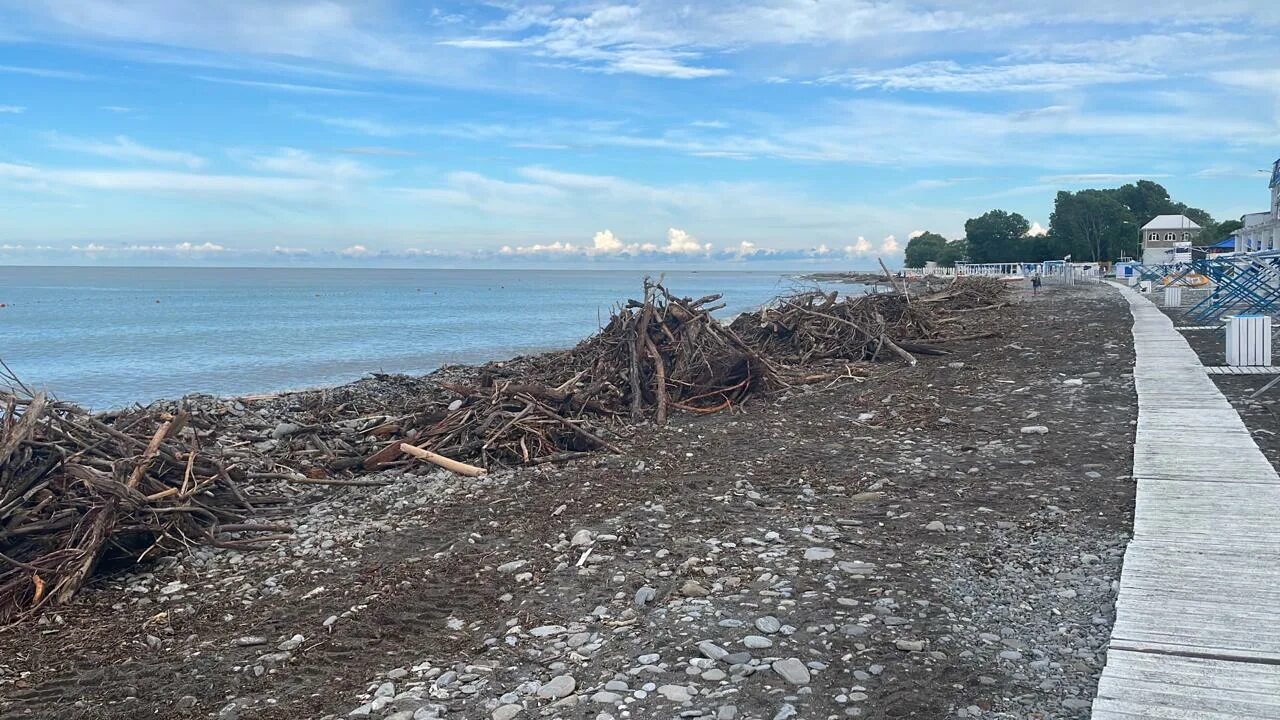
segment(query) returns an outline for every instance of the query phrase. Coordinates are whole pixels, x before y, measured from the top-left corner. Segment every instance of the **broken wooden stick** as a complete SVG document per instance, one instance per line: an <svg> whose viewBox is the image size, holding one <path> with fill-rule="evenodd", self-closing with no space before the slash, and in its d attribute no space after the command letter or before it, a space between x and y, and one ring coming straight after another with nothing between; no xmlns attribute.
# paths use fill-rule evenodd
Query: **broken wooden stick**
<svg viewBox="0 0 1280 720"><path fill-rule="evenodd" d="M460 462L407 443L400 444L400 450L405 453L461 475L472 477L483 476L488 472L483 468Z"/></svg>

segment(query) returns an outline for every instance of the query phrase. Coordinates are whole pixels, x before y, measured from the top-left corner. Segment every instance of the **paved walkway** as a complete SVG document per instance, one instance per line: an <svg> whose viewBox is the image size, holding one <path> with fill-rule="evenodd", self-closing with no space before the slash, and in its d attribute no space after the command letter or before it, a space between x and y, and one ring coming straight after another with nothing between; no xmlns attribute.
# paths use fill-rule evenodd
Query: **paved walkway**
<svg viewBox="0 0 1280 720"><path fill-rule="evenodd" d="M1133 315L1136 358L1134 373L1139 408L1133 472L1137 482L1134 537L1126 552L1108 658L1093 706L1094 719L1238 720L1280 718L1280 478L1171 320L1146 298L1122 286Z"/></svg>

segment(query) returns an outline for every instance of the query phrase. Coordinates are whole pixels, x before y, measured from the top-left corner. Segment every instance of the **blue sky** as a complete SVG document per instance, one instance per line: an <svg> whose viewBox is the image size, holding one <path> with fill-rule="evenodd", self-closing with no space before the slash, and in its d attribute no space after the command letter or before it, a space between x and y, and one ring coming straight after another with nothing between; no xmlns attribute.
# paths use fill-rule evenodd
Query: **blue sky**
<svg viewBox="0 0 1280 720"><path fill-rule="evenodd" d="M870 266L878 256L896 263L910 233L926 230L961 236L964 219L999 206L1047 226L1054 190L1112 186L1147 176L1221 219L1266 207L1265 169L1280 152L1280 3L1261 0L1076 1L1065 11L1016 0L749 0L612 3L185 2L181 0L0 0L0 262L87 264L393 264L416 265L579 264Z"/></svg>

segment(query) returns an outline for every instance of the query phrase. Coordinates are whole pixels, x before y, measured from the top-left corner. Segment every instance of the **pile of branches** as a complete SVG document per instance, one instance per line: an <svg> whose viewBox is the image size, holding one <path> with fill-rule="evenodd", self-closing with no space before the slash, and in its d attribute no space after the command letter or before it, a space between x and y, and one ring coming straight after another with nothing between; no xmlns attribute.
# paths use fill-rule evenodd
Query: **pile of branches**
<svg viewBox="0 0 1280 720"><path fill-rule="evenodd" d="M652 417L661 424L672 412L711 413L734 408L755 395L781 386L776 368L762 353L713 317L720 295L696 299L675 297L659 282L645 281L643 297L618 306L603 329L567 351L487 365L436 381L436 394L424 389L416 403L399 396L380 413L358 394L307 395L294 421L258 429L259 438L242 436L241 448L261 439L262 432L271 433L275 445L264 450L279 464L298 468L289 478L299 483L362 484L366 481L343 479L352 475L408 465L423 458L435 463L440 457L479 464L461 469L474 475L482 468L561 462L599 451L619 452L615 442L619 425Z"/></svg>
<svg viewBox="0 0 1280 720"><path fill-rule="evenodd" d="M940 291L932 293L922 299L927 303L944 303L949 312L993 309L1007 305L1014 293L1008 284L998 278L986 276L959 276Z"/></svg>
<svg viewBox="0 0 1280 720"><path fill-rule="evenodd" d="M284 498L248 494L235 479L239 469L223 463L216 449L205 447L205 439L187 424L188 414L139 409L110 416L93 415L73 405L55 401L19 386L20 390L0 393L0 624L51 602L64 602L86 583L100 563L131 562L191 544L207 544L250 549L279 538L287 528L248 520L264 506L280 503Z"/></svg>
<svg viewBox="0 0 1280 720"><path fill-rule="evenodd" d="M420 448L452 457L478 457L485 466L557 462L597 450L620 451L606 438L615 422L625 418L636 421L652 416L660 424L673 412L713 413L737 406L753 395L779 387L778 373L768 360L713 317L719 294L696 299L674 297L660 282L645 281L643 299L630 301L616 309L604 328L572 349L500 370L489 367L475 385L443 384L462 398L437 422L413 437Z"/></svg>
<svg viewBox="0 0 1280 720"><path fill-rule="evenodd" d="M807 291L778 299L773 304L757 311L739 316L730 327L765 355L793 365L806 365L825 360L873 361L896 356L915 364L915 360L904 343L933 337L937 331L936 315L930 307L914 301L906 294L898 292L879 293L856 296L841 296L835 292Z"/></svg>

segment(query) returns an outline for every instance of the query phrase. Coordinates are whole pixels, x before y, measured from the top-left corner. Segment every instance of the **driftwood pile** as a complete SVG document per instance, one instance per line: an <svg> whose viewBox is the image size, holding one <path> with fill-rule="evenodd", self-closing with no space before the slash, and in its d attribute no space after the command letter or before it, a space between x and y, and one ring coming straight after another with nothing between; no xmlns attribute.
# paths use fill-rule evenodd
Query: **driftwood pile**
<svg viewBox="0 0 1280 720"><path fill-rule="evenodd" d="M244 399L191 398L97 416L27 389L15 377L0 377L15 389L0 393L0 623L74 595L103 563L129 563L195 543L248 549L279 538L289 527L265 521L306 485L369 485L387 482L370 473L425 462L470 476L498 467L562 462L599 451L622 452L616 443L622 426L651 418L660 424L673 412L712 413L731 409L792 381L808 382L803 369L834 359L856 362L900 358L915 365L915 353L945 354L935 344L992 333L957 335L963 324L954 314L1007 303L1009 289L997 281L966 279L925 298L898 292L849 297L812 291L786 297L727 326L712 317L720 297L677 298L659 283L645 282L643 298L619 306L603 329L570 350L419 378L380 376L344 388Z"/></svg>
<svg viewBox="0 0 1280 720"><path fill-rule="evenodd" d="M251 549L281 536L275 534L288 528L248 519L267 506L284 502L284 498L248 494L233 477L239 470L223 463L216 448L206 447L205 439L187 423L188 415L139 410L108 416L93 416L73 405L52 401L41 393L0 393L0 624L48 602L65 602L83 585L101 563L137 560L195 543Z"/></svg>
<svg viewBox="0 0 1280 720"><path fill-rule="evenodd" d="M755 394L780 386L773 364L712 316L718 295L694 299L675 297L659 283L645 282L643 300L633 300L618 308L603 329L567 352L549 354L500 374L491 368L473 385L441 383L458 396L442 419L406 438L418 447L446 456L476 458L485 466L558 462L599 450L621 452L607 437L616 418L638 421L651 416L660 424L674 411L709 413L731 408ZM387 449L384 459L390 459L396 451Z"/></svg>
<svg viewBox="0 0 1280 720"><path fill-rule="evenodd" d="M915 360L899 343L933 336L936 330L934 311L902 293L882 293L843 297L834 292L811 291L780 298L771 305L754 312L740 315L731 326L743 338L769 356L792 365L807 365L821 360L834 359L875 361L887 356L898 356L914 365Z"/></svg>
<svg viewBox="0 0 1280 720"><path fill-rule="evenodd" d="M993 309L1007 305L1012 297L1012 290L1008 284L996 277L982 276L965 276L957 278L940 291L932 293L921 299L925 302L933 304L944 303L949 312L988 309Z"/></svg>

